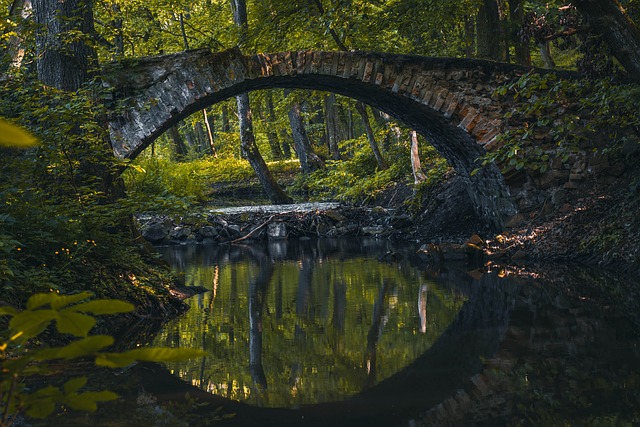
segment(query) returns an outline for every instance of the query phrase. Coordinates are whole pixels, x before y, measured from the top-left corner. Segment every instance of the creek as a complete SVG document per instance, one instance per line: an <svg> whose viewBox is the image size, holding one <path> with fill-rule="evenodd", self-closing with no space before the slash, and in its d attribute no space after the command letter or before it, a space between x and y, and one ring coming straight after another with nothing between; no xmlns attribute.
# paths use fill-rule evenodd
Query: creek
<svg viewBox="0 0 640 427"><path fill-rule="evenodd" d="M609 295L627 295L634 286L572 266L559 266L553 274L548 267L513 280L518 268L490 268L486 271L467 271L463 264L427 269L413 257L415 246L374 239L283 240L253 245L175 246L159 248L161 255L182 275L186 286L202 286L208 291L189 299L190 311L166 325L155 339L155 345L193 347L207 351L204 359L167 364L166 368L182 382L184 390L234 415L218 422L229 426L274 425L406 425L461 424L499 420L500 424L563 423L638 422L640 414L640 350L633 298L616 298ZM172 382L147 386L162 394L162 387L178 387ZM204 408L190 414L210 414Z"/></svg>
<svg viewBox="0 0 640 427"><path fill-rule="evenodd" d="M101 405L94 415L68 413L48 420L46 426L223 426L236 427L352 426L581 425L638 425L640 421L640 332L638 283L576 265L503 266L489 265L471 271L464 263L429 266L417 256L415 245L379 239L296 239L246 244L158 246L159 253L183 278L185 287L196 286L203 292L186 299L191 309L139 342L138 346L152 338L154 345L200 348L208 354L202 359L161 364L139 363L117 371L97 370L88 382L118 393L121 399Z"/></svg>

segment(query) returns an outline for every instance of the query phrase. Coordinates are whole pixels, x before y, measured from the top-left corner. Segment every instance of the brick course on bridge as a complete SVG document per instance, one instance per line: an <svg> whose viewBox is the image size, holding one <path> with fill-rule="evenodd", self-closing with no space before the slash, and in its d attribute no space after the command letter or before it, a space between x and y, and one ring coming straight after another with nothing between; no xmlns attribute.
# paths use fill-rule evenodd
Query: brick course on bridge
<svg viewBox="0 0 640 427"><path fill-rule="evenodd" d="M412 56L380 53L303 51L269 54L243 55L237 48L219 53L201 49L176 54L132 60L108 65L103 72L104 84L113 89L114 105L119 104L109 124L114 153L121 158L133 158L165 131L192 113L243 92L272 88L292 88L330 91L360 100L402 121L423 135L456 170L466 180L469 193L478 214L494 230L502 229L504 218L516 213L500 170L494 165L485 167L475 174L470 174L477 166L476 160L496 144L496 138L504 129L503 117L513 106L498 102L493 95L496 87L518 78L530 69L490 61Z"/></svg>

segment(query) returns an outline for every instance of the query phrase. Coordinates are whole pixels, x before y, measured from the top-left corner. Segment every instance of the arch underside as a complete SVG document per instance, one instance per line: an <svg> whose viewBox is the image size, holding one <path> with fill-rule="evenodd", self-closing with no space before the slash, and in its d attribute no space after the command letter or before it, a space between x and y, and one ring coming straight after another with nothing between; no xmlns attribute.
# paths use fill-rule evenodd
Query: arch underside
<svg viewBox="0 0 640 427"><path fill-rule="evenodd" d="M399 94L379 86L356 79L348 79L332 75L312 74L292 74L247 79L239 78L234 82L216 91L193 97L185 87L168 94L176 85L185 86L183 78L180 83L169 78L149 86L135 97L137 108L129 110L128 115L113 119L110 124L115 154L120 157L134 158L165 131L193 113L241 93L264 89L285 88L329 91L362 101L401 121L424 136L427 140L449 163L465 181L469 196L473 202L477 214L494 231L502 230L505 218L515 214L515 209L510 197L509 191L498 168L492 164L484 167L475 174L471 173L478 167L477 159L486 152L467 131L441 112L408 96ZM207 85L210 74L202 77L205 81L199 84L197 75L193 75L187 85L199 89L201 85Z"/></svg>

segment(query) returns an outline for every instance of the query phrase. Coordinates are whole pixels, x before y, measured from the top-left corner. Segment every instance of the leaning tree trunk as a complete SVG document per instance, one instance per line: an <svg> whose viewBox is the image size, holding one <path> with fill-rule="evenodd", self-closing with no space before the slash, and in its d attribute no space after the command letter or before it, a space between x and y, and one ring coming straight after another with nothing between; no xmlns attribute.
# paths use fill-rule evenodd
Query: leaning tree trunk
<svg viewBox="0 0 640 427"><path fill-rule="evenodd" d="M32 0L35 21L38 26L36 36L37 68L38 78L45 84L66 91L75 91L85 82L89 79L91 64L95 62L95 51L83 39L94 33L92 2L83 0L66 0L62 1L42 0ZM76 33L81 33L85 37L79 37Z"/></svg>
<svg viewBox="0 0 640 427"><path fill-rule="evenodd" d="M249 97L247 93L236 96L240 130L241 147L242 153L249 162L256 174L268 198L275 204L287 204L294 203L292 199L284 193L273 177L258 150L255 140L251 117L251 111L249 105Z"/></svg>
<svg viewBox="0 0 640 427"><path fill-rule="evenodd" d="M617 0L575 0L573 3L596 33L601 34L613 54L634 81L640 83L640 30L627 15Z"/></svg>
<svg viewBox="0 0 640 427"><path fill-rule="evenodd" d="M372 128L370 124L365 104L359 101L356 101L356 108L361 116L363 120L367 137L368 140L379 167L380 170L386 170L388 167L384 159L381 154L377 144L375 138Z"/></svg>
<svg viewBox="0 0 640 427"><path fill-rule="evenodd" d="M253 128L249 97L247 93L237 95L236 100L237 104L240 130L241 152L249 162L259 179L267 196L273 203L280 204L293 203L293 200L285 194L273 177L260 153L256 144ZM231 0L233 12L234 22L239 30L239 45L246 43L248 27L247 8L245 0Z"/></svg>

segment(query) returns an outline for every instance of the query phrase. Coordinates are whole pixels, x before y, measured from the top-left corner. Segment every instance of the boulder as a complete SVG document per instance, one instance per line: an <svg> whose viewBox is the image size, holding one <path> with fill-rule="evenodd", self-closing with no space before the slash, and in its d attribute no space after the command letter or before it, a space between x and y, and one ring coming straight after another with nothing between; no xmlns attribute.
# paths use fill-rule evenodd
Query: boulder
<svg viewBox="0 0 640 427"><path fill-rule="evenodd" d="M169 232L169 238L172 240L176 240L181 241L185 240L191 235L191 231L190 227L177 226Z"/></svg>
<svg viewBox="0 0 640 427"><path fill-rule="evenodd" d="M142 236L148 241L153 244L157 244L161 243L167 239L172 226L172 221L168 218L161 218L159 219L154 219L150 221L142 227Z"/></svg>

